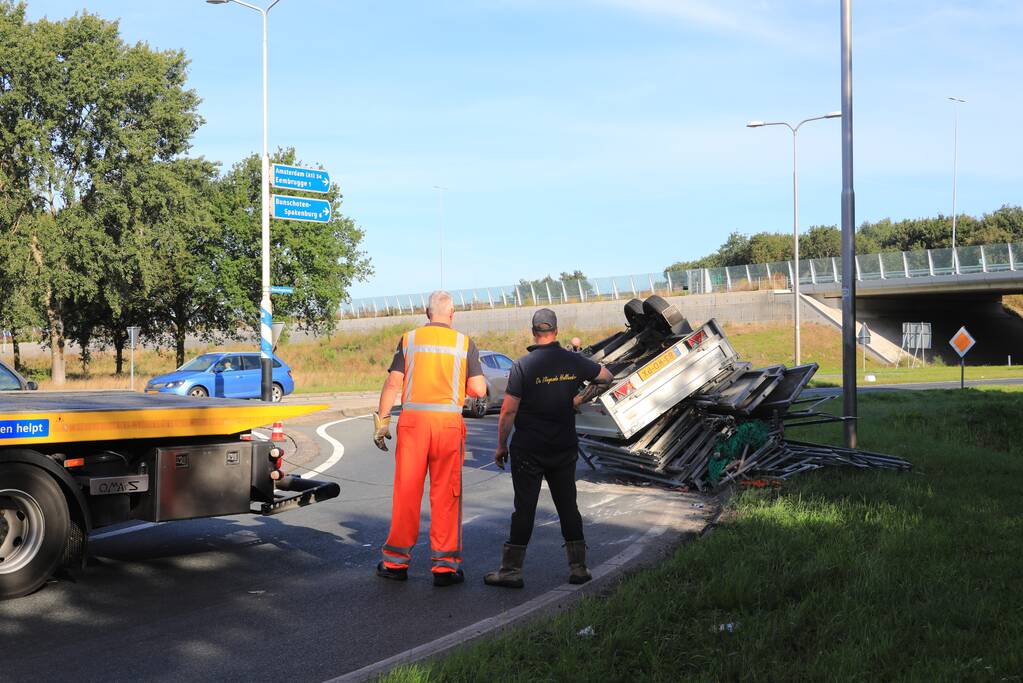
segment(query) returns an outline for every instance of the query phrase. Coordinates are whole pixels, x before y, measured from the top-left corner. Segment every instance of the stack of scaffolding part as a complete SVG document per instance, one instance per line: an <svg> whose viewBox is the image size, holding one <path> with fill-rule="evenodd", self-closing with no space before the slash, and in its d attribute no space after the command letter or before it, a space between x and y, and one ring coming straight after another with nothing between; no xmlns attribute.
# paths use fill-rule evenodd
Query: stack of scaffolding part
<svg viewBox="0 0 1023 683"><path fill-rule="evenodd" d="M830 465L870 468L908 469L912 465L899 457L786 440L786 428L842 420L818 409L829 397L804 399L800 396L819 366L812 363L792 368L776 365L758 369L741 360L714 318L694 330L678 309L656 295L643 300L634 299L625 304L626 329L584 349L583 353L606 366L615 377L610 387L587 386L576 423L580 438L580 452L591 466L670 486L692 486L701 490L739 479L757 477L786 478L798 473ZM740 432L757 433L756 440L739 443ZM743 429L743 424L757 423L757 430Z"/></svg>

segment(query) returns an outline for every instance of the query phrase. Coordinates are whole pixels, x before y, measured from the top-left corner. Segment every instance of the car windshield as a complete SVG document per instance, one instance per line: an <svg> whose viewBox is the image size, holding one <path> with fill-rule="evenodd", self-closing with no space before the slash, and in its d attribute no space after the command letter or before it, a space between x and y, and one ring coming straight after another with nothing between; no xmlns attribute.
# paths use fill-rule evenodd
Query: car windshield
<svg viewBox="0 0 1023 683"><path fill-rule="evenodd" d="M217 360L221 357L221 354L202 354L180 367L178 370L183 371L204 372Z"/></svg>

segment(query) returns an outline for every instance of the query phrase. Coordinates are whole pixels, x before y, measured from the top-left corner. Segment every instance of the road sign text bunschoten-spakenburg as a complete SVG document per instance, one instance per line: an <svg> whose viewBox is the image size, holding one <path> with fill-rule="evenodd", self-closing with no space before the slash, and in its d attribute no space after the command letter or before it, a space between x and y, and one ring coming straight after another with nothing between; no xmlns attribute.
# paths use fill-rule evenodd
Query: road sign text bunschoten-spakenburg
<svg viewBox="0 0 1023 683"><path fill-rule="evenodd" d="M281 220L293 220L326 223L330 221L331 215L331 203L325 200L312 199L282 195L272 195L272 217Z"/></svg>
<svg viewBox="0 0 1023 683"><path fill-rule="evenodd" d="M280 164L272 164L271 185L278 188L311 192L324 193L328 192L330 188L330 177L328 172L324 170L305 168Z"/></svg>

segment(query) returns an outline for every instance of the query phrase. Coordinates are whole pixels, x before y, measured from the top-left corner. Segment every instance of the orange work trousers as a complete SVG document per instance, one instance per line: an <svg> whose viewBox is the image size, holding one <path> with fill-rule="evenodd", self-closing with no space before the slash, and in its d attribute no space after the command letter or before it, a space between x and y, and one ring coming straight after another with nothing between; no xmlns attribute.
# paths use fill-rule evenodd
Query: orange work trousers
<svg viewBox="0 0 1023 683"><path fill-rule="evenodd" d="M462 563L462 502L461 471L464 459L465 425L460 413L434 413L407 410L402 412L398 422L391 526L387 540L382 549L385 567L396 569L408 568L411 552L419 534L421 505L426 474L430 476L430 538L432 553L432 571L436 573L456 572Z"/></svg>

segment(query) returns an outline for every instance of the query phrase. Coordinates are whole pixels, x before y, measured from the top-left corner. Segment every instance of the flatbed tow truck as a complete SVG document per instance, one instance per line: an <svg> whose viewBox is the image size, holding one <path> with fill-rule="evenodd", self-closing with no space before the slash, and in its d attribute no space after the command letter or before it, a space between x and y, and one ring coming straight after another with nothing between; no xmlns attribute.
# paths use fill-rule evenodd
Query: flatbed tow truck
<svg viewBox="0 0 1023 683"><path fill-rule="evenodd" d="M33 593L61 568L74 572L84 567L89 535L96 529L133 520L156 522L249 513L269 515L339 496L339 485L283 474L283 451L273 442L251 438L251 429L318 411L326 406L273 404L229 399L200 399L163 394L151 395L127 392L53 392L21 391L0 393L0 600Z"/></svg>

